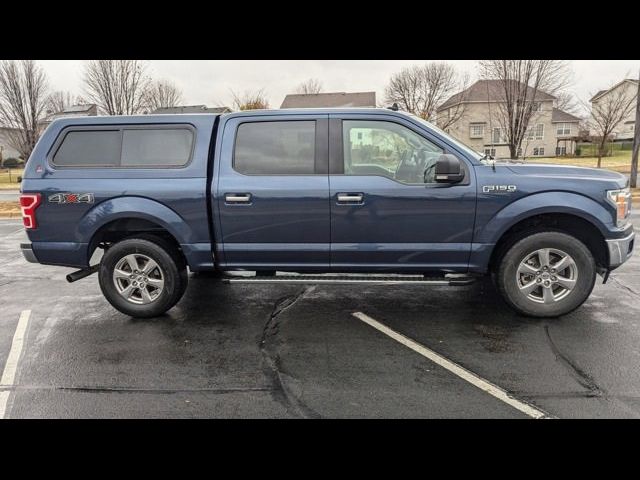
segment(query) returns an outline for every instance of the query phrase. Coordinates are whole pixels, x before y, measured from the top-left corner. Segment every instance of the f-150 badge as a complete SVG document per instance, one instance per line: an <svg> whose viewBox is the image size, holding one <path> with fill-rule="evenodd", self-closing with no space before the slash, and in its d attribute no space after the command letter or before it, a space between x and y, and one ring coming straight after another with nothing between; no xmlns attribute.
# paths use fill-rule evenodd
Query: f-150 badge
<svg viewBox="0 0 640 480"><path fill-rule="evenodd" d="M513 185L484 185L482 188L483 193L512 193L517 190L517 186Z"/></svg>
<svg viewBox="0 0 640 480"><path fill-rule="evenodd" d="M82 203L94 203L94 195L91 193L84 193L80 194L76 193L59 193L48 196L48 202L53 203L65 204Z"/></svg>

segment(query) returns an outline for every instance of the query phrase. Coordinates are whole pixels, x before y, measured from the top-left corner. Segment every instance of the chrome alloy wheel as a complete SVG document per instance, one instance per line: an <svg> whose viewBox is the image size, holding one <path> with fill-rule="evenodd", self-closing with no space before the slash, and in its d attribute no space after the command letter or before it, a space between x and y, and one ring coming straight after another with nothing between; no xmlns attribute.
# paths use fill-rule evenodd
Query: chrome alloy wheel
<svg viewBox="0 0 640 480"><path fill-rule="evenodd" d="M127 255L118 261L113 272L113 280L118 293L129 302L140 305L151 303L159 297L164 288L164 279L163 274L157 263L149 257L142 254L136 253Z"/></svg>
<svg viewBox="0 0 640 480"><path fill-rule="evenodd" d="M544 248L535 251L526 256L519 264L516 275L516 280L520 292L530 300L539 303L550 304L561 300L567 296L575 286L578 276L577 266L573 258L563 251L551 248Z"/></svg>

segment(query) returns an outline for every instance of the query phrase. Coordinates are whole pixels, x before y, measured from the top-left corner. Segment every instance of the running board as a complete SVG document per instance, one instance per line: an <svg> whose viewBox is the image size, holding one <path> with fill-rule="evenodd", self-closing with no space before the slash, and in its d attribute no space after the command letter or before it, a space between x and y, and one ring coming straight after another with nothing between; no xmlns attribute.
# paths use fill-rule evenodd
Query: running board
<svg viewBox="0 0 640 480"><path fill-rule="evenodd" d="M427 277L419 275L389 275L385 276L377 275L277 275L272 276L227 276L222 279L223 283L280 284L330 284L334 285L353 284L390 285L410 284L431 285L461 286L468 285L475 282L476 278L467 276L433 277Z"/></svg>

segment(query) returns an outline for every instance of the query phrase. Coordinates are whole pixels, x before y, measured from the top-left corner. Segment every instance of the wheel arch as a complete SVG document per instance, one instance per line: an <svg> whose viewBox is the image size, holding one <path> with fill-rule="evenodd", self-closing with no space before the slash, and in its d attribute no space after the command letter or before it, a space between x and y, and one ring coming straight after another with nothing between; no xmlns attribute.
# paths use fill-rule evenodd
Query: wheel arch
<svg viewBox="0 0 640 480"><path fill-rule="evenodd" d="M88 244L87 253L87 263L100 243L112 243L137 234L152 234L161 237L170 243L184 257L181 245L190 243L192 236L192 232L187 222L174 211L160 203L143 197L121 197L102 202L87 213L77 226L76 237L81 239Z"/></svg>
<svg viewBox="0 0 640 480"><path fill-rule="evenodd" d="M495 272L500 260L509 248L519 240L527 235L542 231L556 231L570 235L578 239L589 249L595 260L596 264L599 268L606 268L609 262L609 253L604 236L599 228L592 222L581 216L570 213L560 212L546 212L524 218L513 224L501 234L492 251L489 261L489 271Z"/></svg>

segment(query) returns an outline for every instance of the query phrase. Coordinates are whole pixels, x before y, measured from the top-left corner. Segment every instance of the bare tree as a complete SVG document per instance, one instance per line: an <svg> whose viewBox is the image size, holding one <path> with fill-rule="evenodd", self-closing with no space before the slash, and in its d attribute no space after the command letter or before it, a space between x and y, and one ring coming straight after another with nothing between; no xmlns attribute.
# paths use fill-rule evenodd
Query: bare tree
<svg viewBox="0 0 640 480"><path fill-rule="evenodd" d="M77 103L78 103L76 97L71 93L67 91L55 91L48 96L46 108L49 113L56 113L61 112L65 110L69 107Z"/></svg>
<svg viewBox="0 0 640 480"><path fill-rule="evenodd" d="M22 158L26 160L30 155L41 133L41 128L39 124L46 112L48 82L44 70L31 60L21 61L1 61L0 66L0 122L7 127L6 134L9 145L19 152Z"/></svg>
<svg viewBox="0 0 640 480"><path fill-rule="evenodd" d="M435 121L437 108L456 92L464 92L468 85L468 77L461 77L452 65L439 62L434 62L421 65L415 65L404 68L391 77L385 89L385 99L388 104L397 103L400 109L414 114L428 121ZM439 122L441 128L445 128L459 120L463 113L464 102L458 102L451 115L451 110L448 117L443 120L445 125Z"/></svg>
<svg viewBox="0 0 640 480"><path fill-rule="evenodd" d="M635 105L635 97L627 94L626 90L622 88L617 88L610 91L606 94L597 102L592 102L591 107L590 126L597 140L597 157L598 155L597 167L600 168L602 156L606 156L606 145L617 126L632 112Z"/></svg>
<svg viewBox="0 0 640 480"><path fill-rule="evenodd" d="M179 104L183 101L183 96L182 92L174 83L167 81L157 81L153 82L150 82L144 94L144 101L145 108L151 112L157 109L177 106Z"/></svg>
<svg viewBox="0 0 640 480"><path fill-rule="evenodd" d="M323 92L323 85L321 81L317 79L311 78L302 83L298 85L295 91L299 94L317 94Z"/></svg>
<svg viewBox="0 0 640 480"><path fill-rule="evenodd" d="M567 91L560 91L556 96L555 107L563 111L571 114L576 116L580 116L581 112L581 107L580 103L577 99L571 92Z"/></svg>
<svg viewBox="0 0 640 480"><path fill-rule="evenodd" d="M85 90L89 100L98 105L102 113L109 115L129 115L139 113L144 106L145 93L150 80L145 74L146 63L136 60L95 60L87 63L84 73Z"/></svg>
<svg viewBox="0 0 640 480"><path fill-rule="evenodd" d="M238 110L269 109L269 105L268 101L262 89L255 91L246 91L242 93L231 91L234 107Z"/></svg>
<svg viewBox="0 0 640 480"><path fill-rule="evenodd" d="M566 62L554 60L490 60L480 62L481 76L485 79L496 81L493 95L497 95L497 107L494 111L503 136L509 147L511 157L516 158L530 124L538 115L540 105L539 100L544 93L551 95L559 94L569 85L570 75Z"/></svg>

